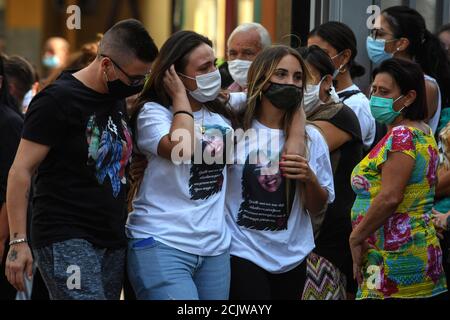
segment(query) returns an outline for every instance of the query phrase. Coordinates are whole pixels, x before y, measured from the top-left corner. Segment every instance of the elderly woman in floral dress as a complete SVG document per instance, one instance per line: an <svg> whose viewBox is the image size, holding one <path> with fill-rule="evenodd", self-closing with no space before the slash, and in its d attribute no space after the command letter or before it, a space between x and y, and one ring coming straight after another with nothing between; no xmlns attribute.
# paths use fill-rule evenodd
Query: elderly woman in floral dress
<svg viewBox="0 0 450 320"><path fill-rule="evenodd" d="M427 119L425 87L423 74L418 64L398 59L391 59L384 62L375 72L370 104L372 113L376 120L388 126L388 133L372 151L354 170L352 176L352 186L357 196L352 211L353 231L350 237L350 244L354 265L354 273L359 285L357 299L376 299L441 298L447 295L446 280L442 265L442 253L432 221L432 210L437 179L438 152L436 142L429 126L423 121Z"/></svg>

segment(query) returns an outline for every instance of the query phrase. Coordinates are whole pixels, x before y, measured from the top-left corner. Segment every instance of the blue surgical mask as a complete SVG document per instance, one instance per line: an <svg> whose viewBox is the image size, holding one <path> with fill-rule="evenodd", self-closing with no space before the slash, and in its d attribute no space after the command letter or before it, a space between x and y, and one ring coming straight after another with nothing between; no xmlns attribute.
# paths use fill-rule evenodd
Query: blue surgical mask
<svg viewBox="0 0 450 320"><path fill-rule="evenodd" d="M45 56L42 61L43 65L48 68L51 69L55 69L59 67L60 65L60 59L56 56Z"/></svg>
<svg viewBox="0 0 450 320"><path fill-rule="evenodd" d="M385 39L379 39L375 40L370 36L368 36L366 43L366 44L368 55L371 61L376 64L381 64L382 62L391 58L393 58L394 54L385 52L385 46L387 42Z"/></svg>
<svg viewBox="0 0 450 320"><path fill-rule="evenodd" d="M399 100L404 97L403 95L395 100L391 98L384 98L375 96L371 96L370 103L371 112L375 119L379 122L383 124L388 125L392 124L396 118L400 115L403 108L399 111L394 111L394 104Z"/></svg>

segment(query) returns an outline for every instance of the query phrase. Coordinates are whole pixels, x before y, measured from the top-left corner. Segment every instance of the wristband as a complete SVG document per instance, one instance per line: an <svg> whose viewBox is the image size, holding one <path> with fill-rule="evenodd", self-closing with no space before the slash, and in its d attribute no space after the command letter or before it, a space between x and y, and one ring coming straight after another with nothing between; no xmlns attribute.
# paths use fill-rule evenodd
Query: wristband
<svg viewBox="0 0 450 320"><path fill-rule="evenodd" d="M26 239L16 239L18 240L14 240L9 243L9 246L12 246L23 243L28 243L28 240Z"/></svg>
<svg viewBox="0 0 450 320"><path fill-rule="evenodd" d="M187 111L179 111L175 113L174 113L173 117L174 117L180 114L184 114L188 115L194 119L194 115L191 113Z"/></svg>

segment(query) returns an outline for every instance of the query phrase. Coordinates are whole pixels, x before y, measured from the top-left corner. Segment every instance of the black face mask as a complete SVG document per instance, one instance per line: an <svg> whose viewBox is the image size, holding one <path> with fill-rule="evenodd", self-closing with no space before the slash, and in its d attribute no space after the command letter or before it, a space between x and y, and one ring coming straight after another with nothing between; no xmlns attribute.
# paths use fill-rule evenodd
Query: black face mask
<svg viewBox="0 0 450 320"><path fill-rule="evenodd" d="M294 109L300 107L301 103L303 99L303 89L295 85L283 84L279 84L271 82L269 87L264 93L265 97L277 108L283 110L289 111Z"/></svg>
<svg viewBox="0 0 450 320"><path fill-rule="evenodd" d="M127 85L122 81L119 79L116 80L107 82L107 86L109 91L109 94L113 97L119 100L122 100L139 93L143 90L144 86L143 84L131 86Z"/></svg>

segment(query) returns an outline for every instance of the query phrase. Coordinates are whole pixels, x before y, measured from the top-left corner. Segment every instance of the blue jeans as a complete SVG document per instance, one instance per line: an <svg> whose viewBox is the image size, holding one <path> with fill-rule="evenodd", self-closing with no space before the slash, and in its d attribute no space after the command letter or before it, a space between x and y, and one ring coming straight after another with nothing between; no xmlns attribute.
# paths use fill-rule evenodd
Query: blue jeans
<svg viewBox="0 0 450 320"><path fill-rule="evenodd" d="M128 271L130 280L138 300L228 300L230 285L230 256L228 252L219 256L211 257L196 256L167 246L150 238L145 240L130 240L128 254Z"/></svg>

